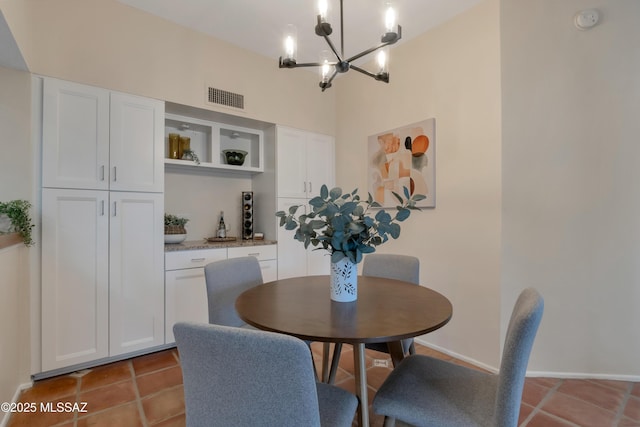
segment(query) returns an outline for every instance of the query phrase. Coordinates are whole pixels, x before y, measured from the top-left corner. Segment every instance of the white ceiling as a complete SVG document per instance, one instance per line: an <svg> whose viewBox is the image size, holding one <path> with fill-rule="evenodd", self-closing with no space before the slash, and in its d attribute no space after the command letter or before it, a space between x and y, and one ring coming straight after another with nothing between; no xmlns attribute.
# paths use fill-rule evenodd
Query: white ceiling
<svg viewBox="0 0 640 427"><path fill-rule="evenodd" d="M240 47L277 60L281 53L284 27L288 24L296 24L298 33L298 62L317 62L320 50L327 49L326 43L314 33L316 10L315 0L118 0L120 2L231 43ZM344 12L345 56L348 57L379 44L383 28L383 10L384 0L344 0ZM449 19L482 0L394 0L403 36L400 44ZM333 28L332 42L340 50L339 0L329 0L329 20Z"/></svg>

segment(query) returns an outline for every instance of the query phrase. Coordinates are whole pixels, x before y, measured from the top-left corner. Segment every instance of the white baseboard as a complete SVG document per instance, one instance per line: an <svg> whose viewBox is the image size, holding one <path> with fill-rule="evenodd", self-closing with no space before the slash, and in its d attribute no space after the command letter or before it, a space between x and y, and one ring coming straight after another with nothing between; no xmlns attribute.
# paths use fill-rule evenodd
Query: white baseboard
<svg viewBox="0 0 640 427"><path fill-rule="evenodd" d="M11 403L15 403L17 402L22 391L28 388L32 387L33 383L32 381L29 382L18 385L18 386L11 400ZM6 427L9 421L9 419L12 414L11 412L4 412L3 415L2 420L0 420L0 427Z"/></svg>
<svg viewBox="0 0 640 427"><path fill-rule="evenodd" d="M526 374L527 377L542 377L568 379L586 379L609 380L632 382L640 382L640 376L616 374L597 374L573 372L530 371L528 370ZM498 373L498 368L485 364L476 360L451 351L428 342L423 339L416 339L415 341L424 346L448 355L494 373Z"/></svg>
<svg viewBox="0 0 640 427"><path fill-rule="evenodd" d="M415 339L415 341L424 346L445 354L473 365L493 373L498 373L498 368L491 366L468 357L451 351L445 348L429 343L423 339Z"/></svg>

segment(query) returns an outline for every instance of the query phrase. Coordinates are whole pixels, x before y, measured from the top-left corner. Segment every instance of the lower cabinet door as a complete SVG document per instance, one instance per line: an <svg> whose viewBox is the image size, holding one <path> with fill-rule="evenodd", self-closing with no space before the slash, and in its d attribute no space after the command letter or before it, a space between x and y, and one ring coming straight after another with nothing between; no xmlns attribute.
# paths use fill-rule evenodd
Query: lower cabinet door
<svg viewBox="0 0 640 427"><path fill-rule="evenodd" d="M208 323L208 306L204 268L194 268L190 269L165 271L166 313L166 327L165 334L167 344L174 342L173 326L176 322L183 321L193 321L197 322Z"/></svg>
<svg viewBox="0 0 640 427"><path fill-rule="evenodd" d="M109 283L108 251L109 245L109 218L106 211L110 194L105 191L61 189L42 189L42 370L46 371L108 357Z"/></svg>
<svg viewBox="0 0 640 427"><path fill-rule="evenodd" d="M164 201L162 193L111 192L109 208L110 222L110 316L109 327L110 355L112 356L144 349L165 343L164 306Z"/></svg>

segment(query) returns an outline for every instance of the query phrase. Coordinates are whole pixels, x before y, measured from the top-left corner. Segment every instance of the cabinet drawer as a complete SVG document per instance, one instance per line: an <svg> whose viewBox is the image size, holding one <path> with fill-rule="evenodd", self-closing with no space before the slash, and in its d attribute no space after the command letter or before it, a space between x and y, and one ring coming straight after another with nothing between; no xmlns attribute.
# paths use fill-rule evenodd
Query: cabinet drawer
<svg viewBox="0 0 640 427"><path fill-rule="evenodd" d="M227 248L221 248L219 249L206 249L185 251L169 252L165 253L165 271L190 268L202 267L211 262L227 259Z"/></svg>
<svg viewBox="0 0 640 427"><path fill-rule="evenodd" d="M257 258L261 261L266 260L277 259L277 252L276 245L257 245L259 246L240 247L236 247L228 248L228 258L235 258L249 256L253 256Z"/></svg>

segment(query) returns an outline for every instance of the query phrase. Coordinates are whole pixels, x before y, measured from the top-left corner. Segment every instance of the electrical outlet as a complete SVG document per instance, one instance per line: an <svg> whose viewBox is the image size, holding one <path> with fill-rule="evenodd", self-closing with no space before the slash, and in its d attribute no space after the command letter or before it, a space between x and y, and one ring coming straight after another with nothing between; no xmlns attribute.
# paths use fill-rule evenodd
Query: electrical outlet
<svg viewBox="0 0 640 427"><path fill-rule="evenodd" d="M387 359L374 359L373 362L373 366L376 367L383 367L388 368L389 366L389 360Z"/></svg>

